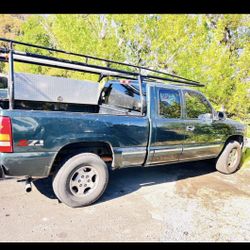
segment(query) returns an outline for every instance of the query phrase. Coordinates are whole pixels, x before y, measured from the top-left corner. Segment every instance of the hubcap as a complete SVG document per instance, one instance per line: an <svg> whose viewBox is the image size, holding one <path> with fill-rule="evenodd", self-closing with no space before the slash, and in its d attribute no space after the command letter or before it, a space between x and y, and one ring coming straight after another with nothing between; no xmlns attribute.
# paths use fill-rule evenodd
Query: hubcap
<svg viewBox="0 0 250 250"><path fill-rule="evenodd" d="M93 191L96 187L98 183L98 177L97 172L93 167L89 166L84 166L77 169L77 170L73 172L70 178L70 183L69 183L72 194L78 197L82 197L87 195Z"/></svg>
<svg viewBox="0 0 250 250"><path fill-rule="evenodd" d="M236 148L235 148L231 150L228 157L228 167L234 167L235 162L236 162L238 157L238 153Z"/></svg>

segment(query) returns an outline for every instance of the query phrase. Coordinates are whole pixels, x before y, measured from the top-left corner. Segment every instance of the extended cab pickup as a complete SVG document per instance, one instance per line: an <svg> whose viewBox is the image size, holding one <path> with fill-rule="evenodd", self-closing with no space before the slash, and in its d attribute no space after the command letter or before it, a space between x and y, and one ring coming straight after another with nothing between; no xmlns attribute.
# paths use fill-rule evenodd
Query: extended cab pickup
<svg viewBox="0 0 250 250"><path fill-rule="evenodd" d="M53 189L59 200L72 207L77 207L91 204L99 198L105 190L108 182L109 169L116 169L134 166L143 167L206 159L216 159L216 168L221 172L227 174L235 172L239 168L246 130L245 126L238 122L229 119L221 112L216 112L203 94L190 88L152 82L143 82L142 86L144 110L140 110L141 106L138 81L115 80L106 82L100 94L100 99L98 105L87 105L79 106L55 107L51 104L46 106L35 104L31 107L29 102L25 103L17 102L15 109L11 110L2 102L0 113L0 164L3 174L7 176L24 177L28 179L45 178L53 174Z"/></svg>

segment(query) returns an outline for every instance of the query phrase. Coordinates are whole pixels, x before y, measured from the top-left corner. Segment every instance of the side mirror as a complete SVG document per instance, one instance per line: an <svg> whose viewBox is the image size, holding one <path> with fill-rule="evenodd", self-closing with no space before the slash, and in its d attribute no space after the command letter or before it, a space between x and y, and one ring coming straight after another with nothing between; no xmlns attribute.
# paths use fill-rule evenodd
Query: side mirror
<svg viewBox="0 0 250 250"><path fill-rule="evenodd" d="M217 113L217 115L219 120L225 120L226 118L226 114L224 112L220 111Z"/></svg>

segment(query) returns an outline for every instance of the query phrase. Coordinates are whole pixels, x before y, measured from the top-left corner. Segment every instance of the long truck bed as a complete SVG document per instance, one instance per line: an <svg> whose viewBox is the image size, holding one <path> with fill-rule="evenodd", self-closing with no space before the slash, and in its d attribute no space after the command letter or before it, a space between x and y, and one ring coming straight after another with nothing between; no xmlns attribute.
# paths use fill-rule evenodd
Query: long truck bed
<svg viewBox="0 0 250 250"><path fill-rule="evenodd" d="M146 155L146 148L148 143L149 127L149 121L147 116L139 117L134 116L99 114L97 113L89 114L78 112L50 111L12 110L0 110L0 116L11 117L13 138L13 153L1 153L0 159L1 159L0 165L3 165L7 174L17 176L25 174L30 176L37 177L48 176L55 158L67 145L82 142L81 146L91 146L91 143L97 142L110 147L114 151L112 164L112 168L117 168L129 165L136 165L140 166L144 163ZM103 152L103 156L108 155L108 152ZM85 141L88 145L83 145Z"/></svg>

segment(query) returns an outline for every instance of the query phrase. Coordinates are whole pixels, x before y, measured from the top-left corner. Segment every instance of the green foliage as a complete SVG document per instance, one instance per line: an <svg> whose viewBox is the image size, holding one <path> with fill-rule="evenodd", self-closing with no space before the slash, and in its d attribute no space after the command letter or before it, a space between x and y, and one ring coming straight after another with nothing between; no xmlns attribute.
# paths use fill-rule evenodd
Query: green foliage
<svg viewBox="0 0 250 250"><path fill-rule="evenodd" d="M8 38L9 39L13 39L17 36L20 35L20 27L26 16L14 14L10 15L4 14L0 14L0 37Z"/></svg>
<svg viewBox="0 0 250 250"><path fill-rule="evenodd" d="M250 167L250 148L247 148L242 157L242 166L243 168Z"/></svg>
<svg viewBox="0 0 250 250"><path fill-rule="evenodd" d="M180 118L181 116L181 109L180 98L177 91L169 90L165 91L160 91L160 115L161 115L166 118Z"/></svg>
<svg viewBox="0 0 250 250"><path fill-rule="evenodd" d="M20 35L20 31L21 25L24 20L25 17L22 15L13 14L11 15L4 14L0 14L0 37L8 38L9 39L13 39L17 36ZM2 71L6 71L4 63L0 63L0 72ZM6 43L2 42L0 42L0 46L6 47Z"/></svg>
<svg viewBox="0 0 250 250"><path fill-rule="evenodd" d="M205 114L211 114L211 109L207 102L204 102L206 101L201 99L204 99L200 97L200 95L195 94L197 93L190 93L186 92L185 94L186 110L188 119L189 118L199 118L200 115Z"/></svg>
<svg viewBox="0 0 250 250"><path fill-rule="evenodd" d="M250 15L200 15L159 15L155 14L147 15L129 15L125 14L113 15L88 15L84 14L66 15L31 15L23 24L18 39L28 42L95 56L151 67L155 69L160 69L205 83L206 87L200 89L209 99L217 110L224 107L229 117L243 120L250 115L250 97L247 91L250 87L249 77L250 59ZM21 64L16 66L19 71L42 73L77 78L88 78L96 81L97 77L82 73ZM80 60L76 56L61 55L54 53L48 54L72 60ZM47 54L48 52L35 49L34 52ZM89 63L96 63L93 59Z"/></svg>

